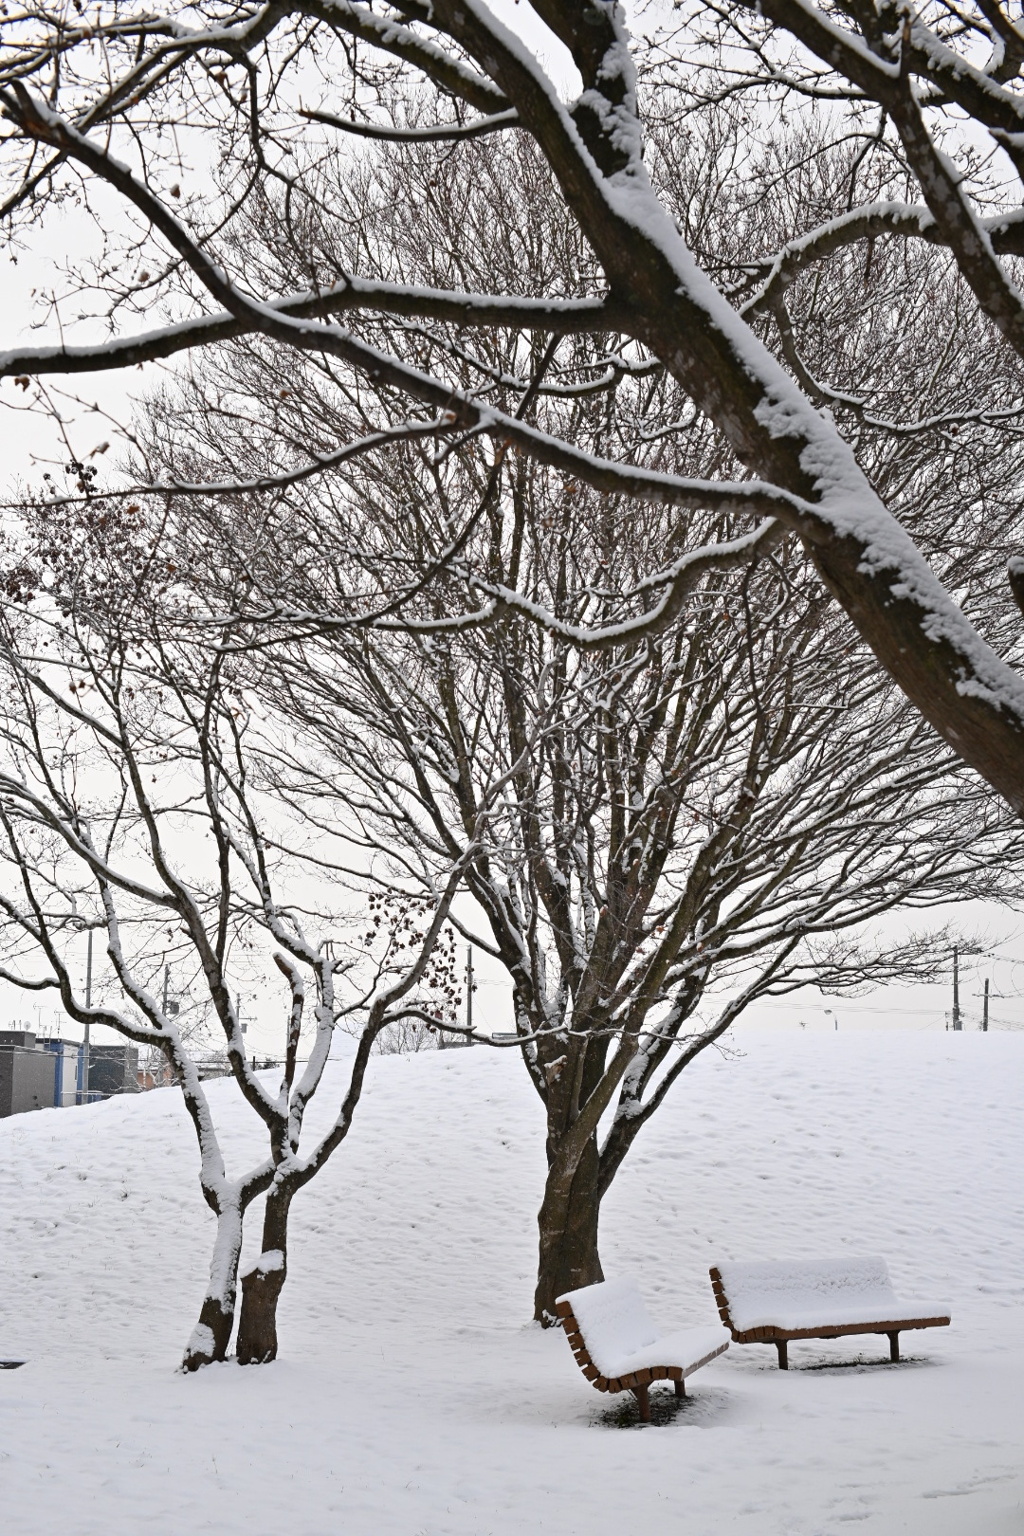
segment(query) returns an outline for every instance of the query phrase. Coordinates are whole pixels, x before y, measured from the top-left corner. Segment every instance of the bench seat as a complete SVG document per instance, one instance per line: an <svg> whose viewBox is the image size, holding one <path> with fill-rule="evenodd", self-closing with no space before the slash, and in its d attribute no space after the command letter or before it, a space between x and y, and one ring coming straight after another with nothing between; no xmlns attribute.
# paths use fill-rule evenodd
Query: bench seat
<svg viewBox="0 0 1024 1536"><path fill-rule="evenodd" d="M709 1325L662 1335L647 1313L634 1279L619 1279L581 1288L560 1297L555 1308L582 1372L597 1390L607 1392L632 1391L638 1400L642 1422L650 1422L648 1385L655 1380L673 1380L677 1396L685 1396L685 1379L729 1347L729 1338L720 1325Z"/></svg>
<svg viewBox="0 0 1024 1536"><path fill-rule="evenodd" d="M885 1334L889 1338L891 1360L899 1360L898 1334L902 1331L950 1324L950 1308L939 1302L900 1299L894 1292L885 1262L879 1258L843 1258L831 1260L779 1263L720 1263L709 1271L720 1314L735 1343L776 1343L781 1368L788 1368L787 1341L796 1339L827 1338L861 1334Z"/></svg>

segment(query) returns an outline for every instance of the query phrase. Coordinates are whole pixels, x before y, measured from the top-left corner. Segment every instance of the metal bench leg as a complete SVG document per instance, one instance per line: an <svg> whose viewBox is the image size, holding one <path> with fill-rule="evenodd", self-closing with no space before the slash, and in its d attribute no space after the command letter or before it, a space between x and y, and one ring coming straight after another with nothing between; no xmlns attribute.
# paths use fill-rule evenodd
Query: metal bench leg
<svg viewBox="0 0 1024 1536"><path fill-rule="evenodd" d="M675 1394L676 1398L686 1398L687 1394L686 1395L685 1383L683 1379L679 1379L674 1382Z"/></svg>
<svg viewBox="0 0 1024 1536"><path fill-rule="evenodd" d="M776 1345L778 1354L778 1364L780 1370L788 1370L788 1341L784 1340L779 1340Z"/></svg>
<svg viewBox="0 0 1024 1536"><path fill-rule="evenodd" d="M899 1332L890 1332L888 1335L890 1346L890 1357L892 1362L896 1363L900 1361L899 1337Z"/></svg>
<svg viewBox="0 0 1024 1536"><path fill-rule="evenodd" d="M631 1389L637 1400L639 1411L639 1418L642 1423L650 1423L650 1412L649 1389L647 1385L641 1385Z"/></svg>

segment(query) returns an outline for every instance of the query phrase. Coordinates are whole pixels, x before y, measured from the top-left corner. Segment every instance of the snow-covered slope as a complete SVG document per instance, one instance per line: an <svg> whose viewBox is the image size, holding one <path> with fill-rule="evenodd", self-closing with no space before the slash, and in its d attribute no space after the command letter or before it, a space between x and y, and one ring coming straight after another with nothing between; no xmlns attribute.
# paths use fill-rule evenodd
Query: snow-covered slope
<svg viewBox="0 0 1024 1536"><path fill-rule="evenodd" d="M291 1536L612 1536L656 1528L699 1536L831 1536L855 1522L863 1532L1000 1536L1023 1530L1024 1350L1024 1039L1006 1035L738 1035L741 1057L697 1062L638 1144L607 1202L602 1245L608 1274L637 1273L651 1314L666 1331L716 1319L706 1266L716 1258L761 1259L883 1253L898 1292L948 1298L954 1326L904 1338L905 1364L883 1365L885 1339L792 1345L789 1375L776 1371L774 1349L734 1347L691 1381L692 1398L668 1424L619 1428L618 1405L586 1385L562 1336L529 1325L536 1213L543 1163L541 1109L513 1055L482 1050L376 1060L352 1138L294 1208L291 1271L282 1312L283 1359L267 1368L218 1367L187 1379L173 1370L200 1303L211 1226L198 1191L192 1135L173 1089L77 1111L49 1111L0 1122L0 1355L25 1353L29 1365L0 1375L0 1521L7 1536L180 1536L183 1532ZM212 1088L229 1146L239 1158L258 1150L228 1082Z"/></svg>

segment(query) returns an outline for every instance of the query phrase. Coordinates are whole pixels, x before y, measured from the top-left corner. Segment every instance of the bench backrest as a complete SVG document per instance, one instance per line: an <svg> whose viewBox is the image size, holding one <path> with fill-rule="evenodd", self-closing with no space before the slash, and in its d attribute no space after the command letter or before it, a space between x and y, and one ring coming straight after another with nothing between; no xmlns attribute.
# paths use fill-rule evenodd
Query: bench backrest
<svg viewBox="0 0 1024 1536"><path fill-rule="evenodd" d="M636 1281L630 1278L620 1278L577 1289L559 1298L559 1304L568 1303L590 1355L600 1369L605 1362L633 1354L657 1341L659 1333L646 1311Z"/></svg>
<svg viewBox="0 0 1024 1536"><path fill-rule="evenodd" d="M895 1298L886 1263L879 1257L859 1258L844 1257L827 1260L772 1263L720 1262L712 1271L713 1282L717 1272L720 1284L715 1287L724 1321L741 1332L750 1327L752 1316L773 1303L794 1306L825 1302L874 1303Z"/></svg>

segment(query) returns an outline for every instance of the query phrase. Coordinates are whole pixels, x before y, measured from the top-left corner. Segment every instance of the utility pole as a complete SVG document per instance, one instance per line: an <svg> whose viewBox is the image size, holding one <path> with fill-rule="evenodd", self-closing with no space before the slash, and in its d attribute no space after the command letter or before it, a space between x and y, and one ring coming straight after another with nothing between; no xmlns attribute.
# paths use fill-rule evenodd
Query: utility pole
<svg viewBox="0 0 1024 1536"><path fill-rule="evenodd" d="M989 1004L990 982L987 977L984 984L982 1032L988 1032L989 1020Z"/></svg>
<svg viewBox="0 0 1024 1536"><path fill-rule="evenodd" d="M84 1035L81 1059L81 1086L80 1103L89 1103L90 1049L90 1021L87 1016L84 1026ZM91 1008L91 1000L93 957L93 931L90 927L87 933L86 993L85 1000L87 1009Z"/></svg>
<svg viewBox="0 0 1024 1536"><path fill-rule="evenodd" d="M466 982L467 992L466 1015L466 1022L467 1030L472 1031L473 1025L473 992L474 988L473 981L474 975L472 953L472 945L467 947L467 959ZM465 1042L467 1046L471 1046L473 1042L471 1034L467 1034Z"/></svg>
<svg viewBox="0 0 1024 1536"><path fill-rule="evenodd" d="M962 1031L959 997L959 956L958 947L953 946L953 994L952 1027L953 1031Z"/></svg>
<svg viewBox="0 0 1024 1536"><path fill-rule="evenodd" d="M180 1011L179 1001L170 997L169 986L169 964L165 964L162 1005L162 1011L165 1019L176 1017Z"/></svg>

